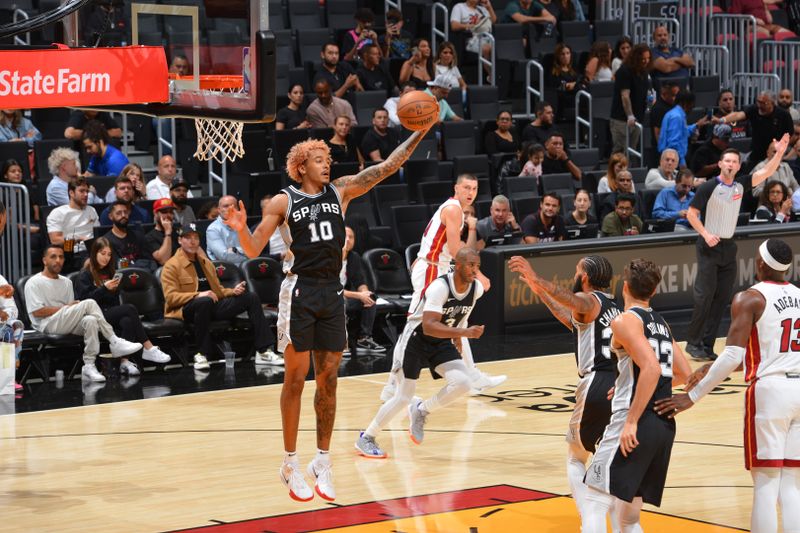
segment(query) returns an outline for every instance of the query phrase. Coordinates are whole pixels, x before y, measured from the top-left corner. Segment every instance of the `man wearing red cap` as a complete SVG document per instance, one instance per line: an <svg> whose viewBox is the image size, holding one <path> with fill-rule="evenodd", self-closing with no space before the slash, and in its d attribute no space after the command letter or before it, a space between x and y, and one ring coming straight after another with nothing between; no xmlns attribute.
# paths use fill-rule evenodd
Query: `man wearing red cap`
<svg viewBox="0 0 800 533"><path fill-rule="evenodd" d="M153 210L155 228L146 235L146 239L147 249L157 263L163 266L174 254L178 247L178 239L173 225L175 206L170 198L162 198L154 201Z"/></svg>

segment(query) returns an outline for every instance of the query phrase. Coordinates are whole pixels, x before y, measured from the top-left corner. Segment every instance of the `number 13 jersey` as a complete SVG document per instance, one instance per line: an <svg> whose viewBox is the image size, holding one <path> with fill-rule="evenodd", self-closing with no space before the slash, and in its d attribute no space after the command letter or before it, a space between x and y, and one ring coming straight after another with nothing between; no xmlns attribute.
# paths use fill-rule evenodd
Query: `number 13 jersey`
<svg viewBox="0 0 800 533"><path fill-rule="evenodd" d="M786 373L793 374L800 373L800 289L790 283L760 282L751 288L762 294L766 302L763 312L751 331L744 360L746 381L751 382L756 379L771 375L785 377Z"/></svg>
<svg viewBox="0 0 800 533"><path fill-rule="evenodd" d="M288 196L288 204L284 224L279 228L288 248L283 265L284 272L312 278L338 280L341 271L343 250L346 235L343 210L338 190L331 184L326 184L322 191L314 195L304 193L291 184L280 192Z"/></svg>

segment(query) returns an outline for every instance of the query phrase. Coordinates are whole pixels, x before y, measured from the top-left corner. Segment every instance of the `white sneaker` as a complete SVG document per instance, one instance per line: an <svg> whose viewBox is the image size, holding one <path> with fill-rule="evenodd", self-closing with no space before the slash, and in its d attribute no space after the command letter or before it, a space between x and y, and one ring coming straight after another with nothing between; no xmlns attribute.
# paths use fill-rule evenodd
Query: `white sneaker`
<svg viewBox="0 0 800 533"><path fill-rule="evenodd" d="M498 386L507 380L507 375L501 375L493 376L479 371L477 375L472 379L470 394L473 395L478 395L488 389Z"/></svg>
<svg viewBox="0 0 800 533"><path fill-rule="evenodd" d="M143 348L142 344L128 341L120 337L116 337L113 341L110 342L110 348L113 357L120 357L129 355L135 353Z"/></svg>
<svg viewBox="0 0 800 533"><path fill-rule="evenodd" d="M104 375L98 371L94 363L89 364L85 364L83 365L81 374L82 380L97 382L105 382L106 380Z"/></svg>
<svg viewBox="0 0 800 533"><path fill-rule="evenodd" d="M296 501L305 502L310 501L313 497L313 493L307 483L302 474L298 469L298 463L285 463L285 461L279 471L280 478L283 483L289 490L289 496Z"/></svg>
<svg viewBox="0 0 800 533"><path fill-rule="evenodd" d="M138 367L134 363L129 360L121 361L120 368L120 372L129 376L136 376L140 375L140 371Z"/></svg>
<svg viewBox="0 0 800 533"><path fill-rule="evenodd" d="M150 349L143 349L142 359L156 363L163 364L170 362L171 358L169 355L160 350L158 346L154 346Z"/></svg>
<svg viewBox="0 0 800 533"><path fill-rule="evenodd" d="M315 491L320 497L327 501L335 501L335 491L332 478L332 464L328 463L317 462L312 459L307 468L307 474L315 480Z"/></svg>
<svg viewBox="0 0 800 533"><path fill-rule="evenodd" d="M259 366L263 365L280 366L284 366L284 358L279 355L272 350L272 348L269 348L263 352L257 352L255 358L255 365Z"/></svg>
<svg viewBox="0 0 800 533"><path fill-rule="evenodd" d="M207 359L204 355L198 353L194 355L194 366L193 364L195 370L209 370L210 366Z"/></svg>

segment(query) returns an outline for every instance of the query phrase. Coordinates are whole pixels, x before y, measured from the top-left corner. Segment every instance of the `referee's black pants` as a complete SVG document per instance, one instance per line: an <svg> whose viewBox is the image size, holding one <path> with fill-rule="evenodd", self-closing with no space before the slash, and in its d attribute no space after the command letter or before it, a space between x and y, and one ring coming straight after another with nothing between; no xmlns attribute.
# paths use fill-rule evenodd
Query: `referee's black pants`
<svg viewBox="0 0 800 533"><path fill-rule="evenodd" d="M211 356L213 352L213 341L210 328L212 320L229 320L246 311L253 327L254 344L256 349L262 352L274 344L275 340L264 314L259 297L253 293L246 292L238 296L227 297L215 302L209 297L194 298L182 308L184 320L193 324L199 352L206 356Z"/></svg>
<svg viewBox="0 0 800 533"><path fill-rule="evenodd" d="M737 247L733 239L722 239L715 247L709 247L701 236L697 241L696 247L697 257L697 274L694 284L694 307L688 329L687 342L700 347L712 348L717 337L719 327L724 311L731 300L737 272Z"/></svg>

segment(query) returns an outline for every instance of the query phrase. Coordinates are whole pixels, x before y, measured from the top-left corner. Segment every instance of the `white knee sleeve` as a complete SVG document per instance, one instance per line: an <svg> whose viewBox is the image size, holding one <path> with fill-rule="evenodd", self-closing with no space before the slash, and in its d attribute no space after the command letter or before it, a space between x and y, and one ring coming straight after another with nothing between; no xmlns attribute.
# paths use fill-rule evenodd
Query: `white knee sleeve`
<svg viewBox="0 0 800 533"><path fill-rule="evenodd" d="M630 503L617 499L615 503L616 510L619 518L620 528L623 533L638 533L643 532L640 523L640 515L643 502L641 497L637 497Z"/></svg>
<svg viewBox="0 0 800 533"><path fill-rule="evenodd" d="M755 533L771 533L777 531L777 506L781 483L781 469L775 468L752 468L751 473L754 482L753 497L753 505L751 519L751 530Z"/></svg>
<svg viewBox="0 0 800 533"><path fill-rule="evenodd" d="M458 398L468 393L470 389L470 380L465 366L463 361L459 360L457 361L452 361L438 365L435 370L438 374L442 375L447 383L438 393L424 402L422 408L429 413L434 411L452 402Z"/></svg>

